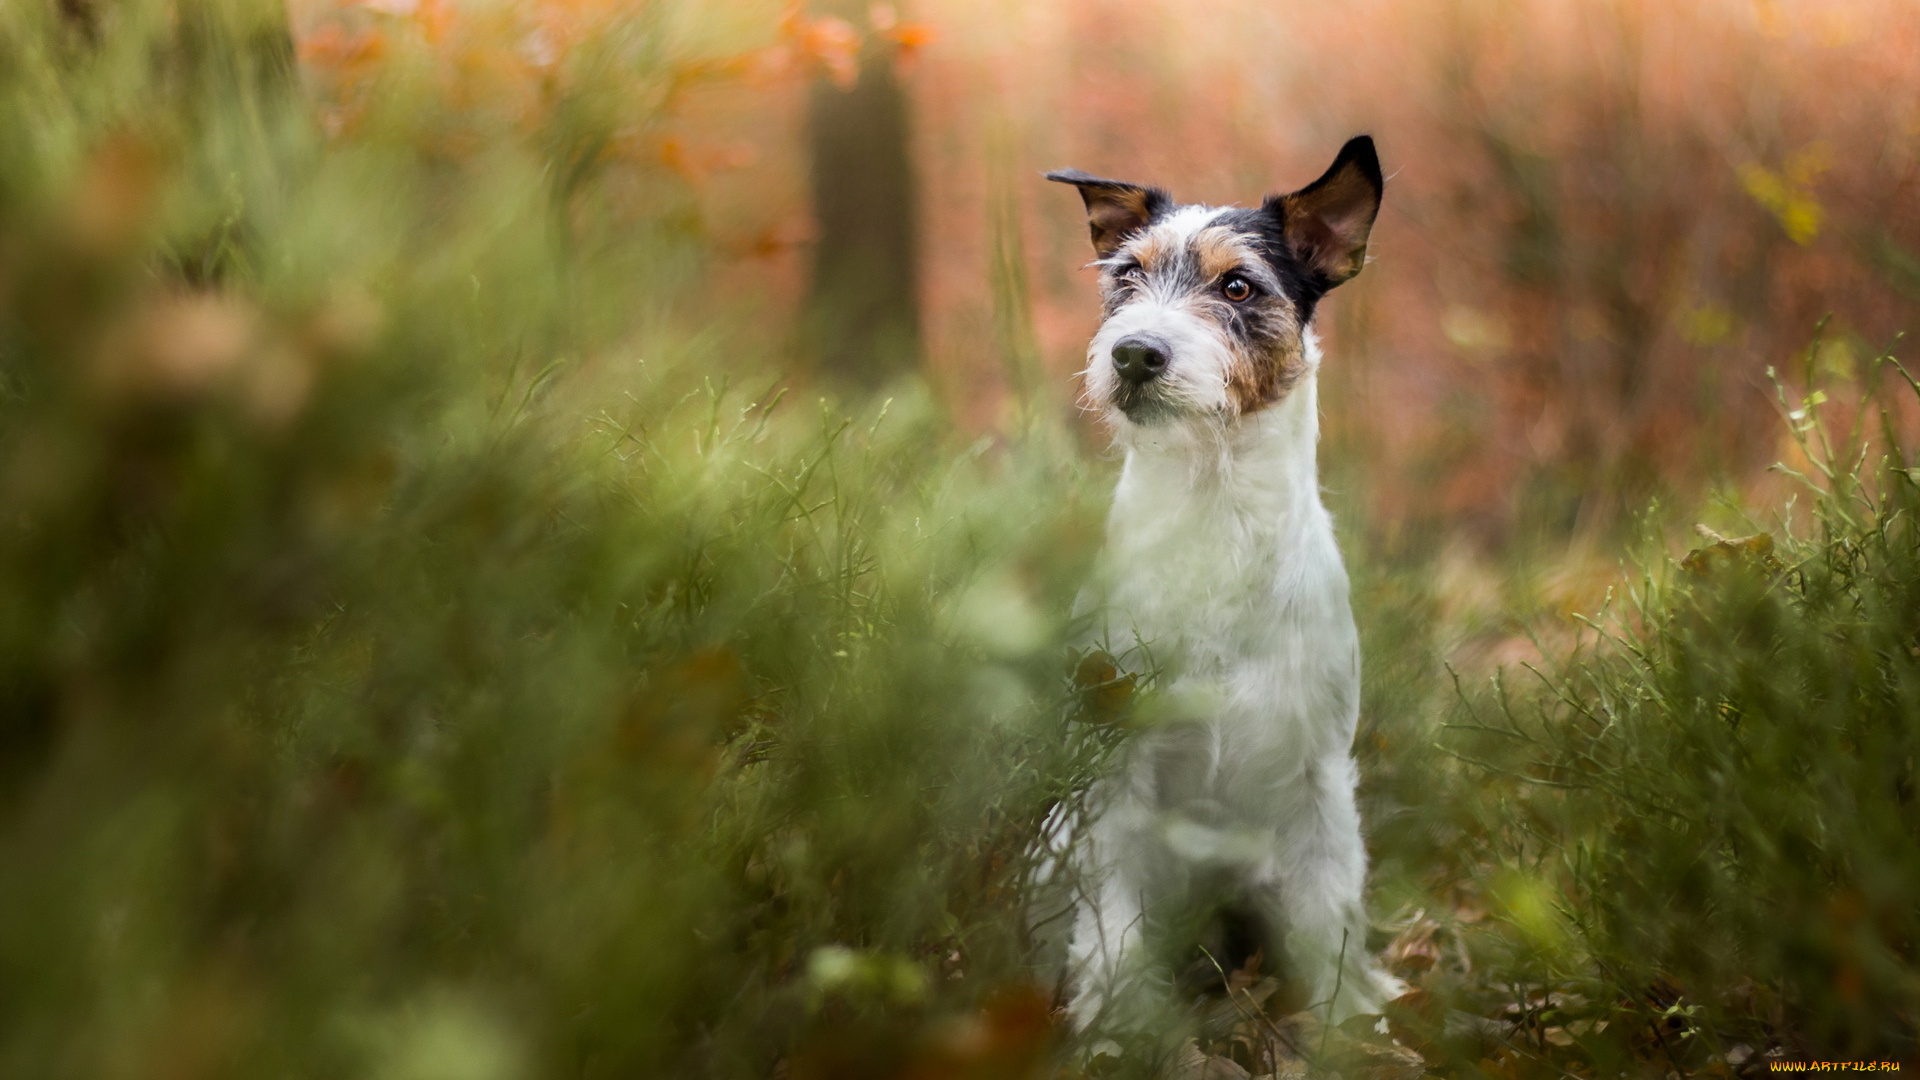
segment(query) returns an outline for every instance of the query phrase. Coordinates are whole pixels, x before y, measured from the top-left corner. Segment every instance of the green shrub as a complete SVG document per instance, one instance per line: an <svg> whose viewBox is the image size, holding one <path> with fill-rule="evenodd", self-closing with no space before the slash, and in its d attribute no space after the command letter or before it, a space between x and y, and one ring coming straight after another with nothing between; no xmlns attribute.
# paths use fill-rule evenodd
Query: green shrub
<svg viewBox="0 0 1920 1080"><path fill-rule="evenodd" d="M1821 416L1843 406L1820 393L1782 408L1813 475L1799 475L1808 503L1787 509L1771 533L1715 542L1645 577L1597 627L1597 639L1540 670L1539 690L1471 694L1450 745L1495 770L1497 797L1483 804L1485 881L1506 915L1515 947L1500 978L1550 989L1569 979L1589 1000L1585 1024L1612 1019L1606 1037L1583 1037L1592 1061L1648 1054L1691 1070L1743 1043L1756 1054L1774 1045L1793 1057L1887 1057L1911 1053L1920 1006L1920 814L1914 769L1920 736L1920 485L1902 429L1913 381L1888 357L1865 382L1851 432L1831 433ZM1898 373L1895 399L1872 392L1882 377Z"/></svg>

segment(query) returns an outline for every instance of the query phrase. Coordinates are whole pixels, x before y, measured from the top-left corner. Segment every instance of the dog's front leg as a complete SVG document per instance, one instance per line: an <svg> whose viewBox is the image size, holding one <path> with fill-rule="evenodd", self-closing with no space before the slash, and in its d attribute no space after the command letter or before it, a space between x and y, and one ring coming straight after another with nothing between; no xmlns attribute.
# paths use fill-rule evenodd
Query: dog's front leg
<svg viewBox="0 0 1920 1080"><path fill-rule="evenodd" d="M1146 850L1150 815L1131 793L1123 790L1096 802L1097 809L1080 850L1072 880L1076 895L1073 929L1069 946L1069 1015L1076 1029L1083 1031L1096 1027L1115 1031L1138 1026L1140 1009L1151 1006L1141 991L1150 980L1144 937L1146 916L1152 882Z"/></svg>
<svg viewBox="0 0 1920 1080"><path fill-rule="evenodd" d="M1335 1022L1358 1013L1378 1013L1384 1002L1395 995L1394 980L1380 971L1367 950L1363 896L1366 862L1354 792L1357 774L1350 756L1330 755L1307 768L1291 794L1286 826L1277 833L1273 858L1257 873L1252 890L1270 925L1284 929L1283 948L1292 975L1301 981L1314 1009Z"/></svg>

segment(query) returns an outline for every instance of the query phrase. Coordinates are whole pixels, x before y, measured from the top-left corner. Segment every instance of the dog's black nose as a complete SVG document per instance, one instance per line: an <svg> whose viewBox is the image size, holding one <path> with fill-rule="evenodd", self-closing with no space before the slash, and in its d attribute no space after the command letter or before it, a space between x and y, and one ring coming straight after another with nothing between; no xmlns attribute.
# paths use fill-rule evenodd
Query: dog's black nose
<svg viewBox="0 0 1920 1080"><path fill-rule="evenodd" d="M1168 357L1164 346L1154 339L1142 336L1129 336L1116 343L1112 350L1115 372L1123 380L1134 385L1140 385L1159 377L1167 367Z"/></svg>

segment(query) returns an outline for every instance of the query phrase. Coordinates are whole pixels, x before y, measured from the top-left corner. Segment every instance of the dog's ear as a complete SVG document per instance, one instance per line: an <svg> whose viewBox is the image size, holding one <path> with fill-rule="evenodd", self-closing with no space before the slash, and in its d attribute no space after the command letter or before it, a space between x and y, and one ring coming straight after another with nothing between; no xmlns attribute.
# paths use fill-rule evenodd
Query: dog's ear
<svg viewBox="0 0 1920 1080"><path fill-rule="evenodd" d="M1355 276L1364 264L1369 235L1380 206L1384 182L1372 139L1364 134L1347 141L1328 170L1313 183L1289 195L1268 197L1263 208L1278 220L1284 240L1301 263L1320 278L1321 287L1329 289Z"/></svg>
<svg viewBox="0 0 1920 1080"><path fill-rule="evenodd" d="M1078 188L1086 208L1093 245L1099 258L1108 258L1117 251L1126 237L1173 207L1171 197L1161 189L1094 177L1077 169L1049 171L1044 177L1051 181L1073 184Z"/></svg>

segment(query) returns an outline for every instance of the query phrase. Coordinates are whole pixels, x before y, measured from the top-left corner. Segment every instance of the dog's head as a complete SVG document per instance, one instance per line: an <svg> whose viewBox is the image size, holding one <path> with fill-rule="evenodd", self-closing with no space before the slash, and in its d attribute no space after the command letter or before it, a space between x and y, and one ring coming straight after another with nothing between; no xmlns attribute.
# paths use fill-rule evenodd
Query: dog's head
<svg viewBox="0 0 1920 1080"><path fill-rule="evenodd" d="M1281 401L1310 368L1305 331L1320 297L1361 270L1384 186L1372 139L1363 135L1348 142L1322 177L1292 194L1268 197L1258 208L1179 206L1162 190L1066 170L1046 174L1048 179L1076 185L1084 200L1101 278L1105 320L1090 346L1086 382L1087 400L1123 434L1137 427L1190 423L1228 423Z"/></svg>

